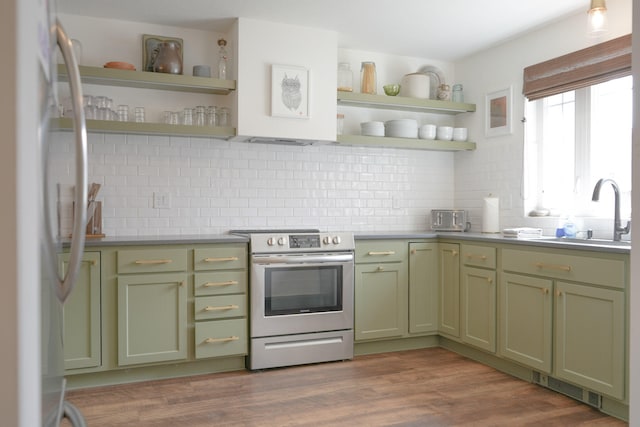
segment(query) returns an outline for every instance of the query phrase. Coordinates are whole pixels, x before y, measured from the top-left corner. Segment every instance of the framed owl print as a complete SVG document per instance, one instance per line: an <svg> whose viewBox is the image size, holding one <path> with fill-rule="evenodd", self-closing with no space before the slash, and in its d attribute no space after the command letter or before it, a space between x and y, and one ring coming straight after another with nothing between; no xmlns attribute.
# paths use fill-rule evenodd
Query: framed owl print
<svg viewBox="0 0 640 427"><path fill-rule="evenodd" d="M272 71L271 115L275 117L300 118L305 119L309 118L309 83L310 73L308 69L301 67L272 64Z"/></svg>

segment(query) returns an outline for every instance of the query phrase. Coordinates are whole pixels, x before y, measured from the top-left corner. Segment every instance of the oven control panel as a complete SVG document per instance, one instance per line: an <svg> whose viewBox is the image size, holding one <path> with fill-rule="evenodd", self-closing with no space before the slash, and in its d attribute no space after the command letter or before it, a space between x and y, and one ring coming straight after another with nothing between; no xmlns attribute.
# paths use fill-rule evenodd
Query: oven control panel
<svg viewBox="0 0 640 427"><path fill-rule="evenodd" d="M278 233L270 234L266 233L262 234L251 234L251 253L300 252L341 251L354 250L355 246L354 241L353 234L345 232L338 232L336 233L300 233L282 234Z"/></svg>

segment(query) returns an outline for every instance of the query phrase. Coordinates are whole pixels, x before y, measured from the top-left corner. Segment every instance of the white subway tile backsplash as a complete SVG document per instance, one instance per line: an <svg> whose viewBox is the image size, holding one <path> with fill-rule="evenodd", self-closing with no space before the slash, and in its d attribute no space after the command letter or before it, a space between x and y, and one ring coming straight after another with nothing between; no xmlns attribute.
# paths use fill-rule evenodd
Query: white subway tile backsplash
<svg viewBox="0 0 640 427"><path fill-rule="evenodd" d="M419 231L427 229L427 216L432 208L454 208L454 153L333 146L307 146L303 147L242 143L203 138L105 134L90 133L89 137L90 157L89 181L104 184L97 199L103 201L103 230L109 236L224 233L233 228L301 227L356 231ZM53 139L54 158L69 175L62 182L71 182L73 169L69 154L72 144L72 134L62 132ZM170 193L172 206L168 209L154 209L153 193L159 191ZM483 166L482 174L489 179L507 181L512 178L489 166ZM475 199L483 188L472 189L467 194L469 200ZM62 203L70 204L71 191L65 191ZM473 176L461 176L472 184L478 178L475 170ZM71 229L70 218L63 218L63 228ZM69 216L70 208L64 210Z"/></svg>

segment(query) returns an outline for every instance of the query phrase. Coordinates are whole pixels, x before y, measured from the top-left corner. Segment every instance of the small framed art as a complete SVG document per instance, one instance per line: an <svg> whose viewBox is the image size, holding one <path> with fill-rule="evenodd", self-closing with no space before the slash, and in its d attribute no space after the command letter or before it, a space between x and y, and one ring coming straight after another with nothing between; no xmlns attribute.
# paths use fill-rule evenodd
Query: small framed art
<svg viewBox="0 0 640 427"><path fill-rule="evenodd" d="M272 116L304 119L309 118L309 88L310 72L307 68L283 65L272 65L272 76L271 111Z"/></svg>
<svg viewBox="0 0 640 427"><path fill-rule="evenodd" d="M505 89L487 94L485 105L485 136L490 137L510 134L512 130L512 88L510 87Z"/></svg>

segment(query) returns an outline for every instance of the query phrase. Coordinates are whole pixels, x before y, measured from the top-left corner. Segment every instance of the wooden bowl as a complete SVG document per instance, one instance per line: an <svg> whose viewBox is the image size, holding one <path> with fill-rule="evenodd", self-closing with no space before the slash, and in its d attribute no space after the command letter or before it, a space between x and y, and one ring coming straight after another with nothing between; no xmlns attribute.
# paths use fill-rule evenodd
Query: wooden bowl
<svg viewBox="0 0 640 427"><path fill-rule="evenodd" d="M104 64L104 68L110 68L126 70L130 70L135 71L136 69L134 65L126 62L122 62L115 61L111 62L108 62Z"/></svg>

